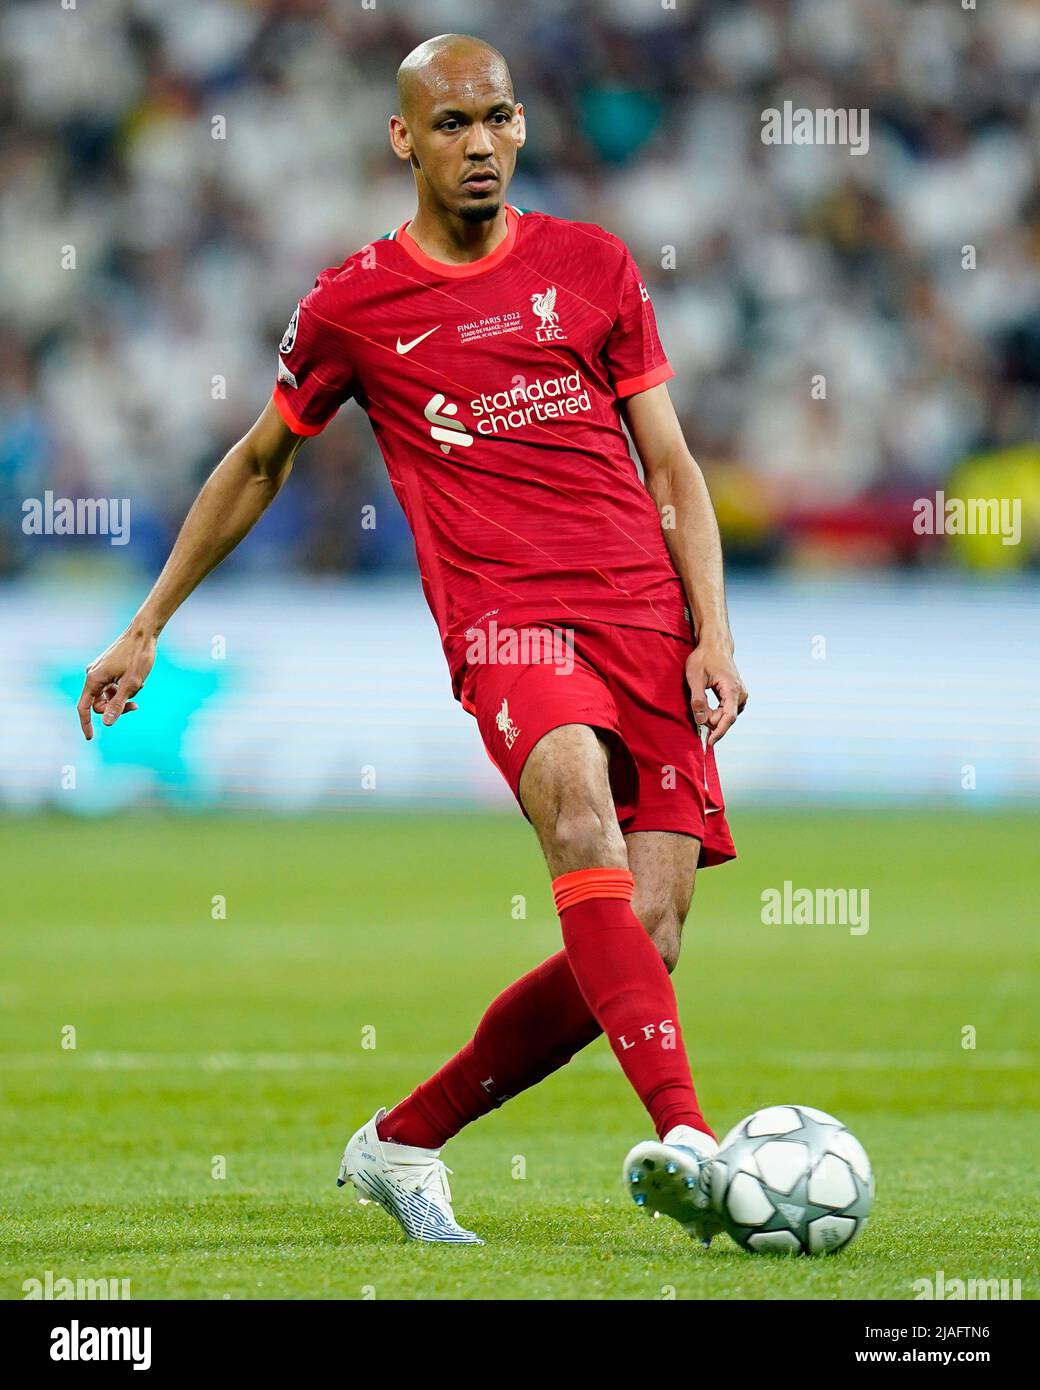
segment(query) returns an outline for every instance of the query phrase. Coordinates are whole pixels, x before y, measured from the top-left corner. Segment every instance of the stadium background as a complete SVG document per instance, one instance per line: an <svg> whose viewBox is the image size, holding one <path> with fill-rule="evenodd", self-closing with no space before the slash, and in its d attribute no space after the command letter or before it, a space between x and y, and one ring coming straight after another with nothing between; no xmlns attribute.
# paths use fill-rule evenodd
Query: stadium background
<svg viewBox="0 0 1040 1390"><path fill-rule="evenodd" d="M789 1092L846 1116L888 1175L885 1258L865 1254L857 1291L904 1298L907 1278L943 1256L894 1253L907 1229L927 1235L937 1143L962 1164L943 1199L962 1244L944 1257L978 1272L980 1241L1014 1274L1018 1233L961 1198L963 1170L1002 1136L984 1185L994 1203L1024 1179L1036 1046L1024 1003L1035 984L1035 890L1028 887L1040 776L1037 560L1040 552L1040 4L1016 0L965 10L954 0L750 0L746 3L526 0L523 5L122 0L12 0L0 16L0 674L8 701L0 735L5 957L0 1014L9 1086L14 1271L131 1272L144 1291L259 1296L258 1288L356 1293L355 1228L335 1254L347 1283L328 1282L326 1205L301 1206L293 1184L322 1184L347 1119L329 1097L341 1065L353 1086L349 1111L388 1102L456 1044L494 988L556 946L544 873L469 719L453 702L407 534L365 420L352 406L302 452L289 485L255 533L172 621L138 711L85 746L72 709L85 666L133 614L201 481L270 395L280 333L316 272L410 215L412 182L385 145L396 63L417 41L447 29L489 36L509 58L530 131L510 201L608 227L631 244L652 291L687 439L709 478L724 535L738 658L753 700L719 754L741 861L698 886L697 922L712 998L679 971L685 1011L695 1007L706 1096L726 1120ZM554 1249L550 1270L513 1246L486 1292L647 1296L644 1266L662 1252L640 1227L640 1284L616 1235L614 1275L556 1247L559 1216L531 1216L514 1183L473 1190L473 1170L507 1144L532 1155L531 1193L552 1206L535 1158L562 1170L575 1127L596 1125L603 1182L643 1119L596 1045L581 1063L582 1103L556 1080L463 1138L471 1206L505 1239L510 1216ZM871 936L827 939L759 923L759 890L784 880L874 887ZM914 534L914 502L937 493L1021 500L1022 541ZM869 108L869 152L762 144L762 110L794 106ZM130 539L25 534L23 504L54 497L130 499ZM267 1202L256 1249L199 1185L198 1157L231 1146L237 1200ZM791 1295L833 1297L834 1272L783 1275ZM278 1265L280 1211L314 1248ZM47 1160L49 1140L78 1152L75 1185ZM354 1033L375 1018L393 1042L359 1055ZM988 1019L988 1050L961 1052L960 1027ZM668 1246L668 1277L696 1293L682 1250ZM58 1026L79 1021L80 1053L57 1049ZM522 936L508 906L516 892L533 904ZM399 1293L416 1289L375 1235ZM776 1292L745 1269L731 1291ZM231 906L218 940L210 904L223 894ZM126 1238L125 1203L144 1234Z"/></svg>

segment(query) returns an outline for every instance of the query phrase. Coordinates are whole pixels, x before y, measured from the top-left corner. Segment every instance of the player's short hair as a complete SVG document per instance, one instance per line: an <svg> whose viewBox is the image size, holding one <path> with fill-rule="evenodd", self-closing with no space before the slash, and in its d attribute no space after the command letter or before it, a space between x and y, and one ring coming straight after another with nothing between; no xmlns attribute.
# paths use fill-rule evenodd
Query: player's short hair
<svg viewBox="0 0 1040 1390"><path fill-rule="evenodd" d="M406 56L398 68L397 77L397 89L400 112L404 117L428 71L441 55L456 49L469 49L489 55L493 63L500 67L511 96L512 82L508 65L502 53L485 40L472 35L448 33L430 38L419 45Z"/></svg>

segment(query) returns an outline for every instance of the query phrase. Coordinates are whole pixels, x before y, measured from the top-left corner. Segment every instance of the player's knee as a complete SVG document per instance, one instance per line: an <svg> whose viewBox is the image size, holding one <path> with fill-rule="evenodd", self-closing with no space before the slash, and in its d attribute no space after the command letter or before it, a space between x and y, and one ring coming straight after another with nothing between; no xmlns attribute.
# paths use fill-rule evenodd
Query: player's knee
<svg viewBox="0 0 1040 1390"><path fill-rule="evenodd" d="M593 805L587 803L560 809L553 822L552 831L553 846L560 860L582 867L611 867L626 863L623 839L615 824L599 813Z"/></svg>
<svg viewBox="0 0 1040 1390"><path fill-rule="evenodd" d="M652 938L669 974L673 972L678 964L681 948L681 937L677 925L660 932Z"/></svg>
<svg viewBox="0 0 1040 1390"><path fill-rule="evenodd" d="M662 907L643 911L638 914L670 975L674 971L678 963L681 947L682 920L672 907Z"/></svg>

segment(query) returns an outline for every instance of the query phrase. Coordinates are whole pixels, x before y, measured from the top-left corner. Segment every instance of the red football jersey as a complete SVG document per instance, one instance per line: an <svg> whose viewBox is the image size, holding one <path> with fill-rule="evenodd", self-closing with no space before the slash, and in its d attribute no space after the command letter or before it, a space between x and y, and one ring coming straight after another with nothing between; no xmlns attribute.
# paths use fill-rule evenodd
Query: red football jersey
<svg viewBox="0 0 1040 1390"><path fill-rule="evenodd" d="M645 287L626 245L602 228L507 207L507 236L492 253L470 264L449 265L427 257L402 226L320 274L283 336L274 402L290 428L301 435L317 435L350 397L366 411L415 540L422 583L457 683L469 634L493 618L499 628L524 622L586 620L649 628L689 638L690 624L682 586L668 553L655 504L639 478L620 421L620 401L672 377Z"/></svg>

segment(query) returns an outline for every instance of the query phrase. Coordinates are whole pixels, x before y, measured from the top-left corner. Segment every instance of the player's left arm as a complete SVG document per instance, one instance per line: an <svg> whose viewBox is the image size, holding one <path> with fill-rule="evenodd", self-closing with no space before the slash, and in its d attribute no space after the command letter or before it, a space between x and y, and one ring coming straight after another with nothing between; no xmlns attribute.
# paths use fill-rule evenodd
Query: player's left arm
<svg viewBox="0 0 1040 1390"><path fill-rule="evenodd" d="M744 707L749 696L734 661L734 647L725 596L721 540L712 502L702 472L688 449L666 385L662 383L623 400L624 417L643 466L647 487L663 519L662 532L686 593L692 614L697 645L687 662L686 673L691 692L691 705L697 726L707 725L709 747L723 737ZM720 703L712 709L705 696L711 689Z"/></svg>

